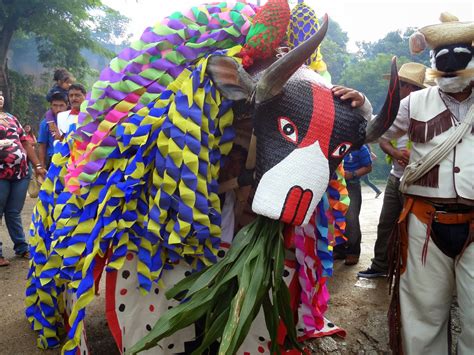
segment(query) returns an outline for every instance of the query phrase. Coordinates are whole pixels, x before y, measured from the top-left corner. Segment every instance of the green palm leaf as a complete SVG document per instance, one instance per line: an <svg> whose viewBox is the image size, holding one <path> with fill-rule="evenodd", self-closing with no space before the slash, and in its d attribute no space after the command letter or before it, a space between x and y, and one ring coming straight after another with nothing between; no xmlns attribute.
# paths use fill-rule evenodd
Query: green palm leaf
<svg viewBox="0 0 474 355"><path fill-rule="evenodd" d="M202 342L193 354L203 353L216 341L220 341L219 354L226 355L235 354L245 339L255 318L262 307L272 342L271 353L280 353L276 338L280 319L285 323L290 342L294 347L301 348L297 341L293 313L290 307L289 290L283 281L284 257L282 223L259 216L256 220L241 230L236 236L231 247L224 258L217 263L180 281L172 288L165 293L168 298L176 298L184 301L161 316L149 334L128 350L126 354L133 354L154 347L163 339L203 318L205 319L205 332L202 336ZM269 300L271 294L273 301Z"/></svg>

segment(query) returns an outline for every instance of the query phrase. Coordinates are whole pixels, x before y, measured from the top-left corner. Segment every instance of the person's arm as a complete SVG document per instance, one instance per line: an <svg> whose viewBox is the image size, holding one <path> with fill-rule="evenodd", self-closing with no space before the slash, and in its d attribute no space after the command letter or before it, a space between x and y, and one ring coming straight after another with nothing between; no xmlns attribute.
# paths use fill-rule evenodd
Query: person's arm
<svg viewBox="0 0 474 355"><path fill-rule="evenodd" d="M42 180L44 180L46 172L44 163L41 163L40 160L36 154L35 150L32 144L29 140L22 141L23 146L26 151L28 158L31 162L34 168L36 175L37 176L41 177Z"/></svg>
<svg viewBox="0 0 474 355"><path fill-rule="evenodd" d="M381 137L387 140L397 139L407 133L410 119L409 114L409 96L401 100L399 108L396 119L386 132Z"/></svg>
<svg viewBox="0 0 474 355"><path fill-rule="evenodd" d="M359 177L361 177L368 174L372 171L372 165L367 165L369 166L364 166L359 168L352 172L350 171L345 171L345 178L346 180L350 180Z"/></svg>
<svg viewBox="0 0 474 355"><path fill-rule="evenodd" d="M38 146L39 144L38 148L39 162L41 165L42 166L46 167L46 150L47 152L46 144L44 143L39 143Z"/></svg>
<svg viewBox="0 0 474 355"><path fill-rule="evenodd" d="M382 150L384 152L392 157L392 159L397 160L397 161L400 165L405 166L408 164L409 159L409 155L405 154L404 154L402 150L398 149L391 144L389 140L380 137L379 141L379 145Z"/></svg>
<svg viewBox="0 0 474 355"><path fill-rule="evenodd" d="M49 137L49 130L46 121L43 119L40 124L38 136L38 150L39 160L40 164L44 167L46 167L47 146Z"/></svg>

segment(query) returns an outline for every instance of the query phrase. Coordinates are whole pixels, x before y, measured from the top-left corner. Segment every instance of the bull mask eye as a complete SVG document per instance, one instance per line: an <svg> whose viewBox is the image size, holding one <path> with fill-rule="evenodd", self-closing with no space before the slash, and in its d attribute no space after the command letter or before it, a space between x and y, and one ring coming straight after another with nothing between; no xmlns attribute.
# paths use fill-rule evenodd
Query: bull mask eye
<svg viewBox="0 0 474 355"><path fill-rule="evenodd" d="M349 150L351 148L352 144L347 142L344 142L337 146L333 152L332 151L331 157L336 158L340 158L344 156Z"/></svg>
<svg viewBox="0 0 474 355"><path fill-rule="evenodd" d="M297 127L289 118L285 117L279 117L278 122L278 127L280 132L285 139L292 143L297 144L298 140L298 131Z"/></svg>

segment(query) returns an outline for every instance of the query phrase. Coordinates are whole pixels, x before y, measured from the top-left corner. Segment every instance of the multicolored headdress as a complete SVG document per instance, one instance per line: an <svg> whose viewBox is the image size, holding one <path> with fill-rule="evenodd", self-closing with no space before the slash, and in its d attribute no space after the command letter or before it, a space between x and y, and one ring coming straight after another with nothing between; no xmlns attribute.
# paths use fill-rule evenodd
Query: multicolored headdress
<svg viewBox="0 0 474 355"><path fill-rule="evenodd" d="M242 65L246 68L250 67L255 59L264 59L273 55L276 49L281 43L286 33L290 17L290 10L287 0L274 0L268 2L260 8L256 15L252 26L247 35L246 42L243 47L241 52L242 60Z"/></svg>
<svg viewBox="0 0 474 355"><path fill-rule="evenodd" d="M290 22L288 27L287 38L289 48L292 49L296 47L308 39L318 31L319 27L319 21L315 12L314 9L307 5L304 1L300 0L296 6L291 10ZM327 66L323 59L320 48L318 47L317 51L304 63L323 76L330 80L330 76L327 70Z"/></svg>

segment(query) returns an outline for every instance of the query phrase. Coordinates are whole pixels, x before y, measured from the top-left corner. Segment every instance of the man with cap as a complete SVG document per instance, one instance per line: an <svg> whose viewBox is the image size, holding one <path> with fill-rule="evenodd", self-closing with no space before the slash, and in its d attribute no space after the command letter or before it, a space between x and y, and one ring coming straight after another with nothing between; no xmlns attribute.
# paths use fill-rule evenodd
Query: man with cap
<svg viewBox="0 0 474 355"><path fill-rule="evenodd" d="M405 201L394 238L394 262L390 265L395 271L395 286L389 312L390 342L393 353L416 354L450 354L448 338L450 311L454 289L456 291L462 330L457 342L457 354L474 354L474 238L474 190L472 181L474 174L474 136L472 126L474 111L473 83L474 79L474 64L472 43L474 39L474 22L461 22L454 16L443 13L440 24L423 27L410 38L410 48L415 52L423 50L427 46L432 47L431 55L432 69L427 69L427 77L433 76L437 85L410 94L407 100L400 105L399 115L384 137L391 140L407 133L411 142L410 163L406 168L400 183L400 189L405 195Z"/></svg>
<svg viewBox="0 0 474 355"><path fill-rule="evenodd" d="M386 277L388 270L388 252L387 248L390 235L403 207L403 195L399 190L400 179L408 162L409 154L409 140L406 134L401 137L392 141L381 138L379 141L380 148L387 154L388 161L392 163L392 168L386 184L383 203L377 228L377 237L374 248L374 257L371 265L368 269L357 274L360 277L369 278ZM405 99L411 92L426 88L424 83L426 66L419 63L412 62L401 65L398 74L400 81L400 95L401 99ZM384 75L384 78L389 78L389 75Z"/></svg>

